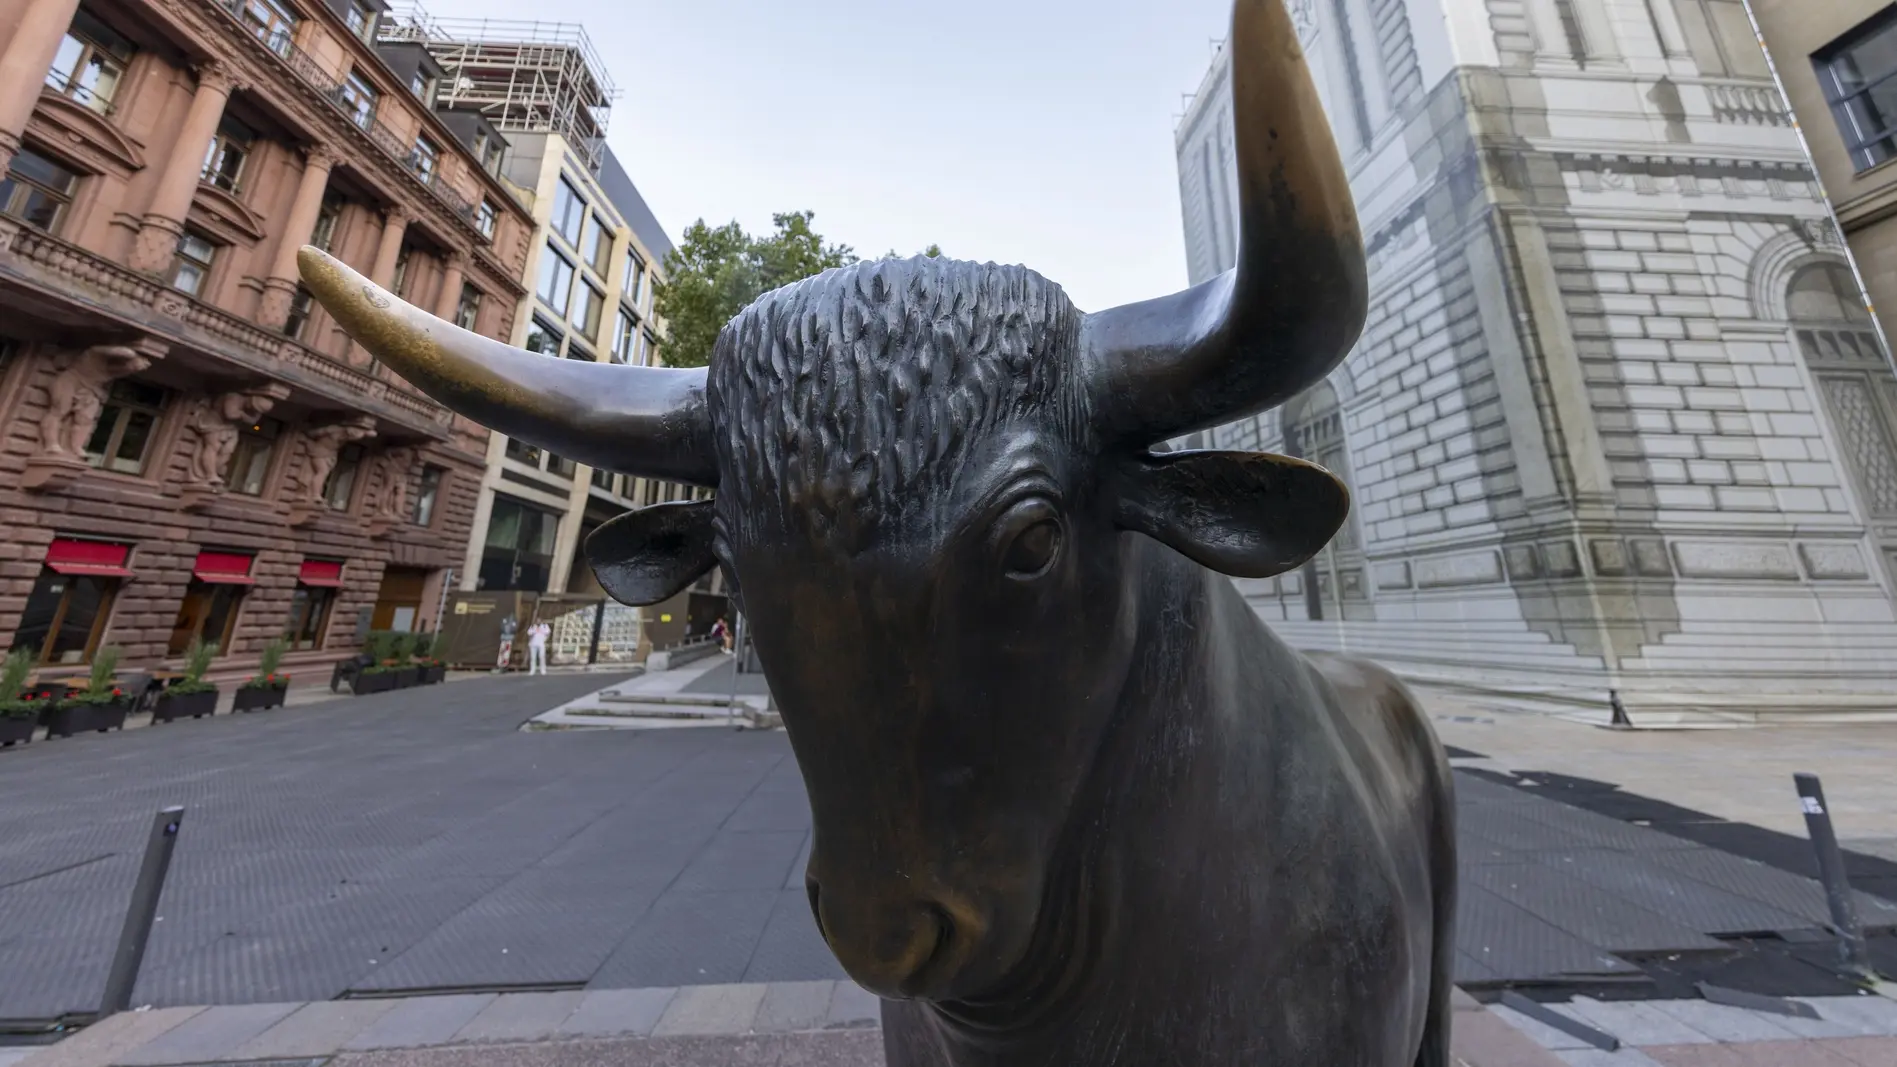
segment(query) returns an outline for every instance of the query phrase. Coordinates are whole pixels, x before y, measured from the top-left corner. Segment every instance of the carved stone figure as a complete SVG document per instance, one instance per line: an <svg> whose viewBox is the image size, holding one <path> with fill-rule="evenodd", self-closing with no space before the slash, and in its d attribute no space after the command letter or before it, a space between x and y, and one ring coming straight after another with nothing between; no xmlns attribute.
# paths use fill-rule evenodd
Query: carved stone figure
<svg viewBox="0 0 1897 1067"><path fill-rule="evenodd" d="M892 1067L1447 1066L1456 870L1450 771L1425 715L1392 675L1361 660L1299 655L1272 635L1225 576L1267 577L1299 566L1334 535L1349 510L1346 488L1322 467L1271 454L1154 451L1160 443L1283 403L1323 379L1346 355L1365 321L1365 251L1344 172L1282 0L1237 0L1231 43L1242 234L1235 271L1177 295L1088 315L1029 269L931 259L858 263L766 294L724 327L708 369L684 370L543 359L450 327L395 299L314 248L301 253L305 282L349 333L432 396L496 430L601 468L717 488L714 499L644 508L601 526L586 547L603 587L626 603L657 603L718 566L740 602L807 787L815 826L807 889L820 933L853 979L884 997L885 1048Z"/></svg>
<svg viewBox="0 0 1897 1067"><path fill-rule="evenodd" d="M347 445L375 435L374 421L369 416L359 416L353 419L303 430L304 463L295 488L290 495L291 502L312 505L322 504L324 487L337 464L341 450Z"/></svg>
<svg viewBox="0 0 1897 1067"><path fill-rule="evenodd" d="M195 405L188 420L188 425L199 437L199 446L191 461L190 480L198 486L221 489L225 483L223 473L229 464L242 428L254 424L280 400L288 396L288 389L281 386L267 386L256 389L226 393L219 396L203 398Z"/></svg>
<svg viewBox="0 0 1897 1067"><path fill-rule="evenodd" d="M62 459L83 460L86 445L91 438L103 409L112 381L148 369L152 359L129 346L101 345L74 352L64 352L55 357L54 368L58 375L49 388L49 404L39 423L42 453L47 456Z"/></svg>
<svg viewBox="0 0 1897 1067"><path fill-rule="evenodd" d="M406 501L409 475L417 454L413 447L400 446L384 449L376 459L379 476L376 501L366 510L380 519L396 521L406 517Z"/></svg>

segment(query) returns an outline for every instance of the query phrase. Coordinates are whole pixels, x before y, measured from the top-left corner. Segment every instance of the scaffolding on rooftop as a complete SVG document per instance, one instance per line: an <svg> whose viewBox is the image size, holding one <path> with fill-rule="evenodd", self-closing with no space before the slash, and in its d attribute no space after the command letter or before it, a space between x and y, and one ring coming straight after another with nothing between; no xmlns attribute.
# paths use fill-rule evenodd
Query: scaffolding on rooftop
<svg viewBox="0 0 1897 1067"><path fill-rule="evenodd" d="M420 43L445 71L435 99L438 108L478 111L502 131L559 133L597 170L612 102L619 93L582 25L517 19L433 18L417 3L394 6L382 19L377 33L379 41Z"/></svg>

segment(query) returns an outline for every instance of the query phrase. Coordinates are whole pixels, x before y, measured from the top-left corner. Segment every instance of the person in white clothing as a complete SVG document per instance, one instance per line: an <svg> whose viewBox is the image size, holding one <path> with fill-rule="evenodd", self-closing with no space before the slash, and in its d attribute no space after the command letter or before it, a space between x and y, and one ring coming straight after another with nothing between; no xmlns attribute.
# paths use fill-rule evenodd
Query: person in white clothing
<svg viewBox="0 0 1897 1067"><path fill-rule="evenodd" d="M530 674L545 674L547 645L551 634L551 627L544 621L536 621L528 630L530 661Z"/></svg>

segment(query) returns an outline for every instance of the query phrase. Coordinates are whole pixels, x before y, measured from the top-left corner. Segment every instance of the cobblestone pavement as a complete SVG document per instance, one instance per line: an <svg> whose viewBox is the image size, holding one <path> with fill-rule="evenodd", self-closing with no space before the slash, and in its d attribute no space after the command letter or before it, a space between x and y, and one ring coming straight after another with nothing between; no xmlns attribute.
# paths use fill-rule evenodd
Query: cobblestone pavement
<svg viewBox="0 0 1897 1067"><path fill-rule="evenodd" d="M873 1067L882 1065L878 1000L849 982L820 981L576 992L489 994L153 1010L121 1014L50 1047L0 1049L0 1067L163 1067L271 1061L280 1067ZM1503 1007L1486 1007L1459 995L1452 1030L1455 1059L1462 1067L1883 1067L1897 1062L1897 1002L1870 996L1803 999L1818 1018L1798 1018L1686 1000L1610 1004L1579 997L1552 1010L1620 1044L1612 1051Z"/></svg>
<svg viewBox="0 0 1897 1067"><path fill-rule="evenodd" d="M503 677L45 743L0 752L9 797L0 816L0 1018L50 1018L96 1005L152 811L171 803L186 805L185 825L136 997L157 1006L290 1004L349 996L536 989L609 990L835 980L843 976L816 933L801 884L810 823L799 777L783 734L705 730L520 732L531 715L620 680L615 675ZM1796 875L1467 772L1460 777L1465 865L1458 980L1478 984L1543 977L1640 978L1620 954L1720 949L1708 933L1809 928L1826 916L1819 887ZM1867 918L1888 905L1865 898Z"/></svg>

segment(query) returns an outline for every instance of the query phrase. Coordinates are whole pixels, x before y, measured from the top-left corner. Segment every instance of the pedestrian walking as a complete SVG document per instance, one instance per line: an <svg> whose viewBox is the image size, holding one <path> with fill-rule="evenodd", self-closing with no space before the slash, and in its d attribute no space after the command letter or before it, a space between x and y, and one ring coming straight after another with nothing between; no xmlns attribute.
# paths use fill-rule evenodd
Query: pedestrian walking
<svg viewBox="0 0 1897 1067"><path fill-rule="evenodd" d="M511 614L503 618L500 627L500 639L495 668L496 673L506 670L510 665L513 645L517 628L515 617Z"/></svg>
<svg viewBox="0 0 1897 1067"><path fill-rule="evenodd" d="M547 647L551 634L551 627L543 620L538 620L528 630L530 661L530 674L545 674Z"/></svg>
<svg viewBox="0 0 1897 1067"><path fill-rule="evenodd" d="M722 651L728 655L731 651L731 631L724 616L719 616L710 633L719 644Z"/></svg>

